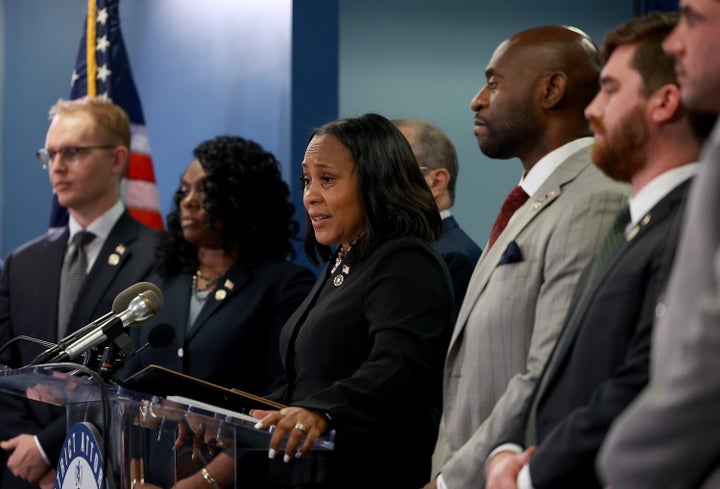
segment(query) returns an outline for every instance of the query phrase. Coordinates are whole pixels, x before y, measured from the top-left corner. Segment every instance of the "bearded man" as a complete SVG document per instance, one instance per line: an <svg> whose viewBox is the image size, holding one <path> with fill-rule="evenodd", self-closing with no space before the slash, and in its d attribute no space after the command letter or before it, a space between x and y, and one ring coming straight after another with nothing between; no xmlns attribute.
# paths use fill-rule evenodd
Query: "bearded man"
<svg viewBox="0 0 720 489"><path fill-rule="evenodd" d="M663 52L662 43L677 23L677 14L655 13L626 22L607 34L602 51L605 63L600 75L600 91L584 112L596 136L592 152L593 162L610 177L633 185L628 209L621 212L598 253L583 274L565 318L562 333L534 391L520 414L506 424L487 460L487 488L532 487L536 489L564 487L601 488L594 461L612 421L629 405L648 382L651 333L657 299L667 278L678 237L683 205L691 178L696 172L702 142L712 128L712 118L695 116L683 108L672 59Z"/></svg>

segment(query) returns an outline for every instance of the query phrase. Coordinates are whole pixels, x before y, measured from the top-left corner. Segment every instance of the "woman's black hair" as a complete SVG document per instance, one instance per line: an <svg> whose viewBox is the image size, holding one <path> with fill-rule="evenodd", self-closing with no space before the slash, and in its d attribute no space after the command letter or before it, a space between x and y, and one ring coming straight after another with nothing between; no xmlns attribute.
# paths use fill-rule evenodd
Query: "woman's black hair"
<svg viewBox="0 0 720 489"><path fill-rule="evenodd" d="M211 216L206 226L211 227L217 222L221 222L221 241L223 249L228 253L238 253L238 257L248 259L272 257L291 259L295 257L292 240L297 239L299 224L293 219L294 207L290 200L289 189L281 174L278 163L273 154L264 150L258 143L235 136L219 136L203 142L194 149L193 154L207 174L202 183L203 200L201 205ZM197 248L184 239L180 223L180 203L184 195L183 189L177 189L173 199L173 210L166 216L167 230L161 232L157 255L159 272L167 274L194 270L197 265Z"/></svg>

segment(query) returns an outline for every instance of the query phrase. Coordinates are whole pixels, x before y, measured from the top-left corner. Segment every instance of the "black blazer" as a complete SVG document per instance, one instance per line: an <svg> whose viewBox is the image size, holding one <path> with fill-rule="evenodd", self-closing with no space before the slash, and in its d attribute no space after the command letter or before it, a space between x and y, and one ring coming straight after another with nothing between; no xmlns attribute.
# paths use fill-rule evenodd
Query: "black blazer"
<svg viewBox="0 0 720 489"><path fill-rule="evenodd" d="M565 325L556 349L557 360L548 363L537 386L546 385L542 392L537 387L522 412L506 426L495 446L508 442L524 446L528 415L533 398L540 395L536 426L538 449L530 460L530 472L534 488L601 488L594 467L595 457L612 422L648 383L651 334L656 302L667 278L677 241L684 200L689 184L687 180L661 200L641 221L635 236L617 249L583 302L577 304L573 320Z"/></svg>
<svg viewBox="0 0 720 489"><path fill-rule="evenodd" d="M313 451L285 465L279 457L270 462L270 470L296 472L287 475L293 483L323 480L332 487L385 487L418 489L430 478L430 460L436 436L443 362L453 318L451 282L446 266L428 242L415 238L401 238L384 243L362 261L356 261L352 248L340 268L331 274L328 268L322 273L310 294L285 324L281 334L281 354L287 377L287 389L280 401L330 413L336 433L335 451L319 455Z"/></svg>
<svg viewBox="0 0 720 489"><path fill-rule="evenodd" d="M152 328L161 323L169 324L175 331L175 338L167 347L148 350L138 356L134 362L123 369L124 375L151 364L157 364L226 387L239 389L259 395L265 395L277 389L284 382L279 352L279 335L283 324L309 292L316 278L310 270L280 259L266 259L253 261L236 261L209 294L204 306L191 328L187 329L191 289L191 274L178 274L164 279L155 273L149 280L158 285L163 293L165 304L160 313L152 320L132 330L131 335L138 346L144 344Z"/></svg>
<svg viewBox="0 0 720 489"><path fill-rule="evenodd" d="M53 342L57 342L57 305L60 274L69 232L66 228L49 235L40 237L18 248L7 257L0 282L0 343L4 344L18 335L26 335ZM146 279L153 267L157 232L135 221L126 210L112 229L82 287L79 298L68 323L68 332L72 332L111 311L114 298L127 287ZM2 394L0 398L0 438L8 439L22 433L36 433L52 464L56 464L65 431L64 409ZM15 347L9 350L2 360L14 367L26 365L44 349L35 343L17 342ZM6 478L13 476L5 470L1 487L17 487Z"/></svg>
<svg viewBox="0 0 720 489"><path fill-rule="evenodd" d="M449 270L453 286L455 308L455 315L457 316L463 301L470 278L477 262L482 252L481 248L461 229L453 216L443 219L443 231L440 239L432 243L433 248L441 255Z"/></svg>

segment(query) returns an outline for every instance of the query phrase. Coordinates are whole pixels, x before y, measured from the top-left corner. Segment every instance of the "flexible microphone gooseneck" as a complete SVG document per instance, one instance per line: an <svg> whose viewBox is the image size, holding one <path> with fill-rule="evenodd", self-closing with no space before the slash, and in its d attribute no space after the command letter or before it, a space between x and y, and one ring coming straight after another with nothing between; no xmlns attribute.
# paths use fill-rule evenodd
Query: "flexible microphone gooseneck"
<svg viewBox="0 0 720 489"><path fill-rule="evenodd" d="M29 365L34 365L46 363L70 361L79 355L107 340L113 340L123 333L125 327L136 326L156 315L163 306L163 299L162 294L157 286L148 282L141 282L126 289L117 296L113 302L113 311L96 320L63 339L55 346L37 356Z"/></svg>

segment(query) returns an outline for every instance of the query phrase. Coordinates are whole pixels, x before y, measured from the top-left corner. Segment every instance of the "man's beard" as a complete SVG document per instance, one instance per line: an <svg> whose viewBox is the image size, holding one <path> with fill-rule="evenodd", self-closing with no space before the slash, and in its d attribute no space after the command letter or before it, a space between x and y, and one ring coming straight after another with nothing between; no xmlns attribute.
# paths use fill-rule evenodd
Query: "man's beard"
<svg viewBox="0 0 720 489"><path fill-rule="evenodd" d="M532 99L528 98L517 103L509 110L507 116L503 119L482 119L485 121L486 133L483 139L478 138L479 147L486 156L497 159L506 159L518 156L522 148L528 144L535 144L542 130L538 127Z"/></svg>
<svg viewBox="0 0 720 489"><path fill-rule="evenodd" d="M646 166L646 150L648 138L648 132L644 112L644 107L636 104L621 120L616 128L609 133L605 129L601 122L595 119L591 119L591 129L597 134L603 134L604 140L596 140L592 148L592 159L596 166L612 179L625 182L630 182L633 176Z"/></svg>

